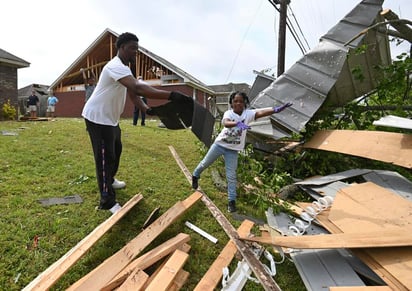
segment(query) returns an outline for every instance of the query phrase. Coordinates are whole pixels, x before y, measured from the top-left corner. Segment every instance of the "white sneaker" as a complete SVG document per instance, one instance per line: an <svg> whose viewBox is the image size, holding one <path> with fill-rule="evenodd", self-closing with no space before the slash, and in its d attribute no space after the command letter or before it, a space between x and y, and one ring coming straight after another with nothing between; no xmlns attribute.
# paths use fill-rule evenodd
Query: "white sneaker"
<svg viewBox="0 0 412 291"><path fill-rule="evenodd" d="M118 203L116 203L113 207L108 210L113 214L114 214L120 210L121 209L121 205Z"/></svg>
<svg viewBox="0 0 412 291"><path fill-rule="evenodd" d="M114 179L114 182L112 184L113 189L121 189L126 187L126 183L123 181L119 181L121 180Z"/></svg>

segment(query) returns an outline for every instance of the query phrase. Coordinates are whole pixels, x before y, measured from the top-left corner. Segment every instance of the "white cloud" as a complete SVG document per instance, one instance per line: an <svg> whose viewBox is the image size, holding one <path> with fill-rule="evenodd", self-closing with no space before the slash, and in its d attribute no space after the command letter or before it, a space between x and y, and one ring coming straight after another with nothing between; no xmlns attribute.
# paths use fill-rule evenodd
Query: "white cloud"
<svg viewBox="0 0 412 291"><path fill-rule="evenodd" d="M29 68L19 69L19 88L33 83L50 84L90 45L105 28L109 28L118 33L129 31L134 33L139 37L141 45L173 63L207 84L221 84L227 82L245 82L252 84L255 76L252 71L273 67L276 74L277 56L277 37L278 13L267 0L262 0L212 0L208 1L188 0L173 1L167 0L150 1L134 0L103 1L93 0L86 1L76 0L62 3L50 0L22 1L8 1L2 4L2 15L0 22L2 29L1 48L31 63ZM360 2L359 0L293 0L290 5L311 48L317 45L319 38ZM412 2L408 0L387 0L382 7L391 9L404 18L412 19ZM298 60L302 55L294 40L289 36L287 42L286 69ZM409 48L405 44L403 50Z"/></svg>

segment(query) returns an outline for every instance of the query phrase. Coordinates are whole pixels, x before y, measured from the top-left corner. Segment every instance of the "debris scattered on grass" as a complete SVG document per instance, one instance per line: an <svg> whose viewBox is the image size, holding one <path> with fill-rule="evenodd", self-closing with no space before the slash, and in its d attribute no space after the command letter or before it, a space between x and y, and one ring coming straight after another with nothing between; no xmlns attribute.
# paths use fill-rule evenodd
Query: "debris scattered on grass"
<svg viewBox="0 0 412 291"><path fill-rule="evenodd" d="M40 202L43 206L58 205L63 204L67 204L82 203L83 201L81 197L77 194L75 195L74 195L63 197L55 197L39 199L38 202Z"/></svg>
<svg viewBox="0 0 412 291"><path fill-rule="evenodd" d="M6 130L2 130L1 133L3 136L16 136L19 134L16 132L8 131Z"/></svg>
<svg viewBox="0 0 412 291"><path fill-rule="evenodd" d="M81 174L79 177L74 180L70 182L69 181L69 185L76 185L81 184L87 181L88 179L89 181L89 177L86 175Z"/></svg>
<svg viewBox="0 0 412 291"><path fill-rule="evenodd" d="M38 246L39 236L37 235L35 235L33 239L33 241L31 245L29 243L27 246L27 250L33 250L37 248Z"/></svg>
<svg viewBox="0 0 412 291"><path fill-rule="evenodd" d="M14 281L15 284L18 282L21 275L21 272L20 272L15 276Z"/></svg>

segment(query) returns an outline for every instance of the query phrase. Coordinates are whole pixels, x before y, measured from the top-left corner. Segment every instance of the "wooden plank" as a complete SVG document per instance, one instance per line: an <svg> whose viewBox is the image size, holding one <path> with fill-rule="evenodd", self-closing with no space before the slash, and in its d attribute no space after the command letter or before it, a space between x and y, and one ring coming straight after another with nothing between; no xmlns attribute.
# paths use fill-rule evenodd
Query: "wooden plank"
<svg viewBox="0 0 412 291"><path fill-rule="evenodd" d="M183 201L179 201L148 227L116 253L109 258L85 276L68 288L67 290L82 290L86 291L99 289L105 286L109 282L123 269L147 246L163 231L178 218L189 208L202 197L202 193L197 191Z"/></svg>
<svg viewBox="0 0 412 291"><path fill-rule="evenodd" d="M397 290L408 290L394 277L393 277L391 273L380 265L372 256L368 254L368 249L352 249L351 252L362 261L391 287ZM330 211L330 208L318 214L316 220L326 229L332 233L342 233L342 230L334 224L328 219Z"/></svg>
<svg viewBox="0 0 412 291"><path fill-rule="evenodd" d="M388 272L391 276L382 278L388 285L393 282L395 282L396 290L412 290L412 278L411 274L412 266L412 247L404 247L402 248L376 249L366 249L366 253L382 266L383 269Z"/></svg>
<svg viewBox="0 0 412 291"><path fill-rule="evenodd" d="M388 228L399 228L400 232L410 232L410 228L412 224L412 203L405 199L381 187L369 182L342 189L338 192L329 214L329 220L344 233L353 233L366 230L371 231L383 231ZM374 262L375 268L382 268L382 274L387 274L381 278L390 286L398 290L408 290L412 289L412 276L409 274L412 269L412 247L401 247L403 248L367 249L364 250L370 259L368 263Z"/></svg>
<svg viewBox="0 0 412 291"><path fill-rule="evenodd" d="M136 270L131 273L131 274L123 284L117 289L115 290L120 291L131 291L140 290L144 285L146 281L149 277L145 272L140 269L137 268Z"/></svg>
<svg viewBox="0 0 412 291"><path fill-rule="evenodd" d="M107 291L112 290L121 285L133 271L136 268L144 270L182 246L182 245L190 240L190 235L183 233L181 233L176 236L172 238L148 252L141 256L137 258L129 264L114 278L105 286L100 291Z"/></svg>
<svg viewBox="0 0 412 291"><path fill-rule="evenodd" d="M332 291L390 291L394 290L392 289L388 286L338 286L334 287L329 287L329 290Z"/></svg>
<svg viewBox="0 0 412 291"><path fill-rule="evenodd" d="M323 130L315 133L311 140L304 144L304 147L342 153L381 161L397 165L408 168L412 168L412 135L388 132L374 131L346 130Z"/></svg>
<svg viewBox="0 0 412 291"><path fill-rule="evenodd" d="M182 269L180 269L172 284L169 288L168 291L175 291L180 290L187 281L190 274L190 273Z"/></svg>
<svg viewBox="0 0 412 291"><path fill-rule="evenodd" d="M221 280L222 276L222 269L228 266L236 253L237 249L235 243L231 240L230 239L222 251L196 286L194 290L197 291L210 290L214 290ZM244 220L238 230L239 236L245 236L249 234L252 227L253 227L254 223L248 220Z"/></svg>
<svg viewBox="0 0 412 291"><path fill-rule="evenodd" d="M183 266L187 260L189 256L188 254L180 250L176 250L166 263L165 265L156 276L152 282L147 286L146 291L156 291L167 290L172 285L173 281L176 276L178 272Z"/></svg>
<svg viewBox="0 0 412 291"><path fill-rule="evenodd" d="M412 203L404 198L370 182L367 182L339 190L330 211L328 219L345 233L364 231L379 231L385 228L392 228L396 227L401 230L405 227L412 225Z"/></svg>
<svg viewBox="0 0 412 291"><path fill-rule="evenodd" d="M366 248L385 247L408 246L412 246L412 233L408 232L401 233L397 227L397 229L374 232L352 233L327 234L315 235L293 236L263 237L251 237L245 236L240 238L244 240L251 241L259 243L299 249L319 249L354 248Z"/></svg>
<svg viewBox="0 0 412 291"><path fill-rule="evenodd" d="M376 261L374 257L373 257L368 253L368 249L354 249L353 248L352 253L361 260L383 280L389 286L394 290L403 291L408 291L411 290L404 287L399 281L387 270L383 267Z"/></svg>
<svg viewBox="0 0 412 291"><path fill-rule="evenodd" d="M150 276L149 278L142 287L141 289L144 290L146 290L147 286L149 286L155 278L160 271L166 264L168 260L171 256L171 254L169 254L167 259L164 260L156 269ZM190 251L191 246L187 244L183 244L177 249L187 253ZM173 252L174 253L175 249ZM110 290L112 290L111 288Z"/></svg>
<svg viewBox="0 0 412 291"><path fill-rule="evenodd" d="M201 200L206 206L229 237L235 244L238 250L249 266L265 290L281 290L280 288L271 276L267 273L262 264L256 257L249 247L242 241L240 240L238 235L235 229L228 220L214 203L210 199L207 195L203 193ZM191 173L184 164L173 147L169 145L169 148L177 163L186 177L189 183L191 184Z"/></svg>
<svg viewBox="0 0 412 291"><path fill-rule="evenodd" d="M134 206L144 197L140 194L138 194L133 197L117 212L111 216L97 227L88 235L69 251L66 254L40 274L31 282L22 290L47 290L56 283L58 279L66 273L68 269L78 261L96 242Z"/></svg>
<svg viewBox="0 0 412 291"><path fill-rule="evenodd" d="M391 273L380 265L372 256L368 254L368 249L352 249L351 252L368 266L372 270L390 286L396 290L408 290L394 277L393 277ZM330 210L327 210L318 215L317 219L321 224L324 227L331 233L343 233L340 229L327 219Z"/></svg>

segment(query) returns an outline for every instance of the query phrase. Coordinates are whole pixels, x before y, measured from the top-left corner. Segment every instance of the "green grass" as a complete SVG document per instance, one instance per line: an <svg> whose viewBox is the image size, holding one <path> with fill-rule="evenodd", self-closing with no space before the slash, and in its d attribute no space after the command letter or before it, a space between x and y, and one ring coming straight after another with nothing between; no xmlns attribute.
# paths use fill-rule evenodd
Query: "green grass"
<svg viewBox="0 0 412 291"><path fill-rule="evenodd" d="M0 131L17 132L17 136L0 135L0 272L0 290L20 290L68 251L110 216L110 212L94 210L99 200L92 150L83 119L59 119L55 121L33 122L0 122ZM133 126L131 120L121 120L123 151L117 178L126 181L128 187L117 191L118 200L122 205L137 193L143 194L144 198L88 251L57 283L51 290L63 290L85 275L139 234L143 223L154 208L160 207L162 214L177 202L189 196L193 191L171 154L168 145L173 146L189 170L193 170L202 157L199 142L190 130L179 130L175 131L159 128L157 120L147 121L147 127ZM181 232L191 234L191 247L190 256L184 268L191 274L183 290L192 290L227 243L228 237L200 200L182 217L161 234L147 249L153 247ZM278 266L278 273L275 279L283 290L305 290L293 264L286 262ZM226 193L218 191L213 185L211 178L211 170L206 170L200 182L202 188L220 209L226 213ZM44 207L37 200L44 198L69 196L79 194L84 202L80 204L58 205ZM186 219L219 239L218 243L214 244L184 226ZM253 207L239 199L239 211L248 215L257 216ZM264 290L253 283L248 283L245 290ZM236 228L241 224L228 215L229 219ZM39 238L37 247L33 248L34 237Z"/></svg>

